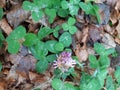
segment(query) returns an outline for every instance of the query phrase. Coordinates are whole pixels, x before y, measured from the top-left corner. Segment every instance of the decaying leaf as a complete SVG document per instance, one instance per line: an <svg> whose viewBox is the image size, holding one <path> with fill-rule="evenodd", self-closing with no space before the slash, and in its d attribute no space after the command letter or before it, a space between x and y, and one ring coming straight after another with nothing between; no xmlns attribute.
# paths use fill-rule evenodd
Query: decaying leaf
<svg viewBox="0 0 120 90"><path fill-rule="evenodd" d="M34 71L35 69L36 60L33 56L29 55L26 56L22 58L21 59L19 62L19 63L16 69L17 70L22 72L23 71L27 71L25 72L30 71Z"/></svg>
<svg viewBox="0 0 120 90"><path fill-rule="evenodd" d="M118 10L120 10L120 0L117 0L116 3L115 9Z"/></svg>
<svg viewBox="0 0 120 90"><path fill-rule="evenodd" d="M12 29L5 18L1 19L3 20L0 20L0 26L3 31L8 35L12 32Z"/></svg>
<svg viewBox="0 0 120 90"><path fill-rule="evenodd" d="M28 12L24 10L19 6L15 7L14 6L13 10L9 11L11 12L8 12L6 16L7 16L7 21L8 19L9 24L15 28L16 27L21 23L26 20L29 16L29 12Z"/></svg>
<svg viewBox="0 0 120 90"><path fill-rule="evenodd" d="M88 46L87 51L89 55L94 55L95 53L94 49L89 47Z"/></svg>
<svg viewBox="0 0 120 90"><path fill-rule="evenodd" d="M92 42L95 42L101 39L101 35L100 37L101 32L99 32L103 30L99 30L99 27L91 25L89 29L89 34L90 38L94 41Z"/></svg>
<svg viewBox="0 0 120 90"><path fill-rule="evenodd" d="M84 27L83 29L83 33L81 41L82 44L83 42L84 46L85 47L86 47L86 43L88 38L88 30L89 28L88 27Z"/></svg>
<svg viewBox="0 0 120 90"><path fill-rule="evenodd" d="M82 62L87 60L88 58L88 53L86 49L81 49L79 53L80 60L78 61Z"/></svg>
<svg viewBox="0 0 120 90"><path fill-rule="evenodd" d="M118 0L106 0L106 3L112 7L114 7Z"/></svg>
<svg viewBox="0 0 120 90"><path fill-rule="evenodd" d="M110 67L109 66L108 71L109 75L114 76L114 73L115 69Z"/></svg>
<svg viewBox="0 0 120 90"><path fill-rule="evenodd" d="M7 84L5 80L1 78L0 81L0 90L6 90Z"/></svg>
<svg viewBox="0 0 120 90"><path fill-rule="evenodd" d="M113 37L106 33L105 33L102 39L103 43L104 44L106 48L115 48L116 47L116 43L114 41Z"/></svg>
<svg viewBox="0 0 120 90"><path fill-rule="evenodd" d="M113 35L115 31L116 30L111 27L110 28L110 24L109 26L108 24L104 26L105 31L109 32L112 36Z"/></svg>
<svg viewBox="0 0 120 90"><path fill-rule="evenodd" d="M88 27L85 27L83 30L82 39L81 37L81 42L79 43L83 43L83 46L80 46L80 44L76 44L76 47L75 54L78 58L80 63L81 62L86 61L88 57L88 53L86 48L86 44L88 36Z"/></svg>
<svg viewBox="0 0 120 90"><path fill-rule="evenodd" d="M111 13L111 14L110 21L111 19L113 26L115 24L120 17L120 13L118 12L114 9L113 9Z"/></svg>
<svg viewBox="0 0 120 90"><path fill-rule="evenodd" d="M115 38L115 42L119 44L120 46L120 39L119 38Z"/></svg>
<svg viewBox="0 0 120 90"><path fill-rule="evenodd" d="M120 21L119 19L118 24L116 28L118 35L119 39L120 37Z"/></svg>
<svg viewBox="0 0 120 90"><path fill-rule="evenodd" d="M0 0L0 7L3 7L1 8L5 7L6 1L7 0Z"/></svg>
<svg viewBox="0 0 120 90"><path fill-rule="evenodd" d="M75 34L76 39L77 41L75 42L80 42L82 38L82 33L79 29Z"/></svg>
<svg viewBox="0 0 120 90"><path fill-rule="evenodd" d="M16 85L16 86L20 84L21 82L25 82L24 81L29 79L29 71L35 71L35 68L36 60L33 56L29 55L28 55L24 57L19 54L18 55L14 54L15 55L11 55L7 58L10 58L8 60L12 62L14 64L10 70L8 76L7 75L7 80L12 81L16 81L17 80L18 81Z"/></svg>
<svg viewBox="0 0 120 90"><path fill-rule="evenodd" d="M29 74L29 78L32 84L33 82L35 85L36 86L42 83L43 83L49 79L45 77L47 76L46 75L40 74L35 73L30 71Z"/></svg>
<svg viewBox="0 0 120 90"><path fill-rule="evenodd" d="M111 14L111 18L110 19L114 25L116 23L119 18L120 20L120 0L115 0L116 2L114 6L114 8L112 8L112 9L111 12L112 10Z"/></svg>
<svg viewBox="0 0 120 90"><path fill-rule="evenodd" d="M14 82L18 79L18 75L15 70L16 66L12 66L7 76L6 80L8 80L10 82Z"/></svg>

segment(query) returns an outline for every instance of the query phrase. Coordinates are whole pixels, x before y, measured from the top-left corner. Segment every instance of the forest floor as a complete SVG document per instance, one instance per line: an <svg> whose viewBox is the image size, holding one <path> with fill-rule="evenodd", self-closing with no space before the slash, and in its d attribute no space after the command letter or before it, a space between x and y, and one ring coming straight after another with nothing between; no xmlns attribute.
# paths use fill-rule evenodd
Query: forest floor
<svg viewBox="0 0 120 90"><path fill-rule="evenodd" d="M108 67L109 73L109 74L113 74L115 70L115 67L120 65L120 0L96 0L95 3L99 6L100 10L99 11L101 20L101 24L97 24L97 21L95 17L89 16L82 12L75 16L76 20L75 26L76 26L78 30L77 31L73 36L72 34L72 43L70 47L72 51L72 55L77 56L80 63L84 63L85 65L84 67L85 71L91 74L93 71L89 66L88 56L91 54L95 54L94 47L94 43L98 42L102 44L106 48L115 48L117 53L116 57L109 56L110 60L110 66ZM27 47L21 45L19 52L16 54L12 54L8 53L7 49L7 45L5 41L1 49L0 47L0 61L2 64L2 69L0 73L0 90L31 90L34 88L41 88L41 90L53 90L51 86L51 80L53 76L54 68L49 65L47 69L44 73L37 73L35 69L36 60ZM41 26L48 26L52 28L58 25L62 25L66 20L66 19L58 17L56 17L53 23L49 25L48 19L47 21L45 17L43 21L41 20L38 22L34 22L31 18L30 12L28 12L22 9L22 6L23 0L0 0L0 7L2 7L4 12L4 14L1 20L0 21L0 27L3 34L5 38L10 35L10 34L14 29L20 25L22 25L26 28L27 32L37 34L38 31ZM76 86L79 81L81 76L82 75L78 73L82 70L76 67L75 66L75 70L78 75L78 76L73 79L77 82L76 83L72 82L73 81L69 78L66 79L67 82L70 82ZM50 35L44 40L50 40L48 39L54 40L54 36Z"/></svg>

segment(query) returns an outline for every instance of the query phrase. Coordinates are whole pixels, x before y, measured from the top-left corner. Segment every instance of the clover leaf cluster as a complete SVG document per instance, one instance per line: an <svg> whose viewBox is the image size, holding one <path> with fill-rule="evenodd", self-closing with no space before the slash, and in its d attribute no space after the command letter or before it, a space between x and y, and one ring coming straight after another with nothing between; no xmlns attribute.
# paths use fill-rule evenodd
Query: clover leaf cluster
<svg viewBox="0 0 120 90"><path fill-rule="evenodd" d="M110 65L110 60L108 56L114 53L115 53L115 48L106 49L103 45L99 43L95 43L94 45L94 49L97 55L98 53L98 56L93 55L89 55L89 63L91 64L89 64L92 69L95 69L95 72L91 75L87 73L83 72L82 75L82 77L80 81L80 90L101 90L103 87L104 89L104 84L106 84L106 86L105 88L108 90L116 90L114 84L112 77L113 76L108 75L108 68ZM114 89L109 89L109 88L113 88ZM117 73L118 75L118 72L114 72ZM106 83L105 82L106 79Z"/></svg>

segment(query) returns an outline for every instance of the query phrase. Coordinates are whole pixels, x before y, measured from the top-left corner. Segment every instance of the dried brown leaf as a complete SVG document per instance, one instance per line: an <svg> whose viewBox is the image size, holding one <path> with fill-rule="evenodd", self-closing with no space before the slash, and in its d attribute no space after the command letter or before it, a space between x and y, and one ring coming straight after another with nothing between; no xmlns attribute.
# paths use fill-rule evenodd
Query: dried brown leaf
<svg viewBox="0 0 120 90"><path fill-rule="evenodd" d="M116 43L114 42L114 38L110 35L106 33L105 33L103 37L102 38L103 43L106 48L112 48L116 47Z"/></svg>
<svg viewBox="0 0 120 90"><path fill-rule="evenodd" d="M87 60L88 58L88 53L86 49L81 49L79 53L79 57L80 57L79 61L82 62Z"/></svg>
<svg viewBox="0 0 120 90"><path fill-rule="evenodd" d="M6 84L5 80L1 80L3 81L0 81L0 90L6 90L6 88L7 84Z"/></svg>
<svg viewBox="0 0 120 90"><path fill-rule="evenodd" d="M0 7L3 7L1 8L5 7L6 1L7 0L0 0Z"/></svg>
<svg viewBox="0 0 120 90"><path fill-rule="evenodd" d="M112 9L110 19L113 25L118 21L119 18L120 20L120 12L114 9Z"/></svg>
<svg viewBox="0 0 120 90"><path fill-rule="evenodd" d="M115 72L114 68L109 67L108 70L109 75L113 76L114 78L114 70Z"/></svg>
<svg viewBox="0 0 120 90"><path fill-rule="evenodd" d="M89 47L88 49L87 47L87 51L89 55L94 55L95 53L94 49Z"/></svg>
<svg viewBox="0 0 120 90"><path fill-rule="evenodd" d="M1 19L3 20L0 20L0 26L3 31L8 35L12 32L12 29L5 18Z"/></svg>
<svg viewBox="0 0 120 90"><path fill-rule="evenodd" d="M117 0L116 3L115 9L118 10L120 10L120 0Z"/></svg>
<svg viewBox="0 0 120 90"><path fill-rule="evenodd" d="M115 38L115 42L119 44L120 46L120 39L119 38Z"/></svg>
<svg viewBox="0 0 120 90"><path fill-rule="evenodd" d="M24 71L26 72L31 70L32 71L36 70L35 69L36 60L33 56L29 55L26 56L22 58L21 59L19 62L18 66L17 66L16 70L21 72Z"/></svg>
<svg viewBox="0 0 120 90"><path fill-rule="evenodd" d="M21 23L26 20L29 16L29 12L28 12L24 10L19 6L15 7L14 6L13 10L9 11L11 12L8 12L6 16L7 16L7 21L8 19L9 24L15 28L16 27Z"/></svg>
<svg viewBox="0 0 120 90"><path fill-rule="evenodd" d="M119 19L118 24L116 28L118 35L119 39L120 37L120 21Z"/></svg>
<svg viewBox="0 0 120 90"><path fill-rule="evenodd" d="M47 80L46 76L42 74L38 74L33 72L29 72L29 77L30 81L36 85L40 84L46 81Z"/></svg>
<svg viewBox="0 0 120 90"><path fill-rule="evenodd" d="M80 42L82 38L82 32L79 30L77 30L76 34L75 32L76 42Z"/></svg>
<svg viewBox="0 0 120 90"><path fill-rule="evenodd" d="M114 7L116 3L118 0L106 0L106 3L111 6Z"/></svg>
<svg viewBox="0 0 120 90"><path fill-rule="evenodd" d="M91 25L89 29L89 34L90 38L94 41L92 42L96 42L96 41L101 39L101 35L100 37L101 31L100 33L99 27L98 27Z"/></svg>
<svg viewBox="0 0 120 90"><path fill-rule="evenodd" d="M83 33L81 41L82 44L83 42L83 48L86 48L86 44L88 37L88 27L84 27L83 29Z"/></svg>

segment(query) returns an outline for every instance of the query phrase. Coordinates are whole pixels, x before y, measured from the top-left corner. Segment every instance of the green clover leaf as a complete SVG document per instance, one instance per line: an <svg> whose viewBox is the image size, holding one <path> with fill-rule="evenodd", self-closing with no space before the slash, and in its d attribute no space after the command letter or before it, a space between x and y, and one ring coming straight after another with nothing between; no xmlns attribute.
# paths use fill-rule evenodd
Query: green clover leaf
<svg viewBox="0 0 120 90"><path fill-rule="evenodd" d="M29 47L29 49L33 55L37 60L40 60L44 58L48 53L48 51L46 47L44 42L40 41L39 41L33 46Z"/></svg>
<svg viewBox="0 0 120 90"><path fill-rule="evenodd" d="M47 14L49 18L49 23L53 23L54 20L56 16L56 10L54 9L50 9L46 8L45 11L46 15Z"/></svg>
<svg viewBox="0 0 120 90"><path fill-rule="evenodd" d="M40 29L38 33L38 37L40 40L47 36L54 31L48 27L44 27Z"/></svg>
<svg viewBox="0 0 120 90"><path fill-rule="evenodd" d="M60 42L59 42L55 44L54 48L58 51L63 51L64 47L64 45Z"/></svg>
<svg viewBox="0 0 120 90"><path fill-rule="evenodd" d="M58 53L58 52L55 48L55 44L56 46L57 41L53 40L50 40L46 42L45 45L48 50L49 51L53 53Z"/></svg>
<svg viewBox="0 0 120 90"><path fill-rule="evenodd" d="M38 39L36 35L32 33L27 33L25 37L25 42L24 40L23 45L28 46L28 47L33 45L37 43Z"/></svg>
<svg viewBox="0 0 120 90"><path fill-rule="evenodd" d="M65 1L61 1L61 5L63 9L68 9L68 2L64 0Z"/></svg>
<svg viewBox="0 0 120 90"><path fill-rule="evenodd" d="M77 30L77 29L74 25L76 21L74 18L71 17L69 18L67 23L62 24L62 27L64 31L68 31L69 29L70 34L74 34Z"/></svg>
<svg viewBox="0 0 120 90"><path fill-rule="evenodd" d="M38 73L42 73L45 72L48 67L48 62L45 57L43 60L39 60L36 65L36 70Z"/></svg>
<svg viewBox="0 0 120 90"><path fill-rule="evenodd" d="M59 41L59 42L64 43L62 44L66 47L69 47L70 46L72 42L72 38L70 33L66 32L65 32L60 36Z"/></svg>
<svg viewBox="0 0 120 90"><path fill-rule="evenodd" d="M89 55L89 59L90 65L91 68L95 68L99 67L99 65L98 61L94 55Z"/></svg>

